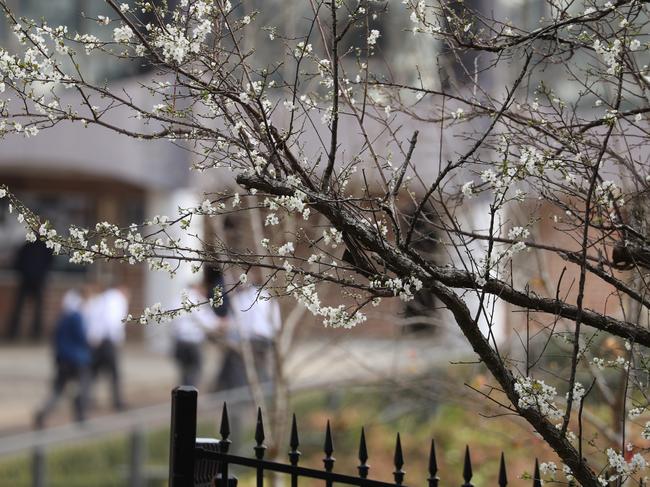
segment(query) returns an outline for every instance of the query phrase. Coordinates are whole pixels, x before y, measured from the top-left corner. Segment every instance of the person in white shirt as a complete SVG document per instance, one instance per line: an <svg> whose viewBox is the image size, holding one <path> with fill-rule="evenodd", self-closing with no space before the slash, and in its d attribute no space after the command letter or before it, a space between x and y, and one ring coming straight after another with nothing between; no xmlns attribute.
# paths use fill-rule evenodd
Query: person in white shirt
<svg viewBox="0 0 650 487"><path fill-rule="evenodd" d="M217 379L216 390L225 390L244 386L248 384L248 377L242 351L242 347L246 341L250 346L255 371L257 379L261 384L269 382L272 378L272 357L273 343L281 325L281 317L278 303L268 292L256 286L239 286L230 301L229 325L226 334L228 345L221 370Z"/></svg>
<svg viewBox="0 0 650 487"><path fill-rule="evenodd" d="M173 322L174 352L174 357L179 368L181 385L189 385L197 387L200 383L203 360L202 346L207 336L215 331L220 323L217 316L209 305L205 304L195 308L190 312L177 317ZM208 300L205 286L195 284L188 291L188 300L195 304L202 303Z"/></svg>
<svg viewBox="0 0 650 487"><path fill-rule="evenodd" d="M97 379L99 375L107 375L110 381L113 407L117 411L125 409L122 395L119 365L119 351L125 340L125 319L128 314L128 290L125 286L119 285L107 289L100 293L95 294L89 299L84 309L84 313L87 330L87 337L92 350L92 363L91 367L93 380Z"/></svg>

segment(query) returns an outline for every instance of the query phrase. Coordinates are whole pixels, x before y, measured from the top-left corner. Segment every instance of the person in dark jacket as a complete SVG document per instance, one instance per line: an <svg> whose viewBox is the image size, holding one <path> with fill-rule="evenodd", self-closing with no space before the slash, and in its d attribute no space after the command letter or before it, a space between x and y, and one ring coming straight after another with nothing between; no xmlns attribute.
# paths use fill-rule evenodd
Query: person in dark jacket
<svg viewBox="0 0 650 487"><path fill-rule="evenodd" d="M20 278L14 306L8 326L7 335L7 340L15 340L18 334L25 301L30 298L33 304L33 317L31 335L34 340L40 339L42 335L42 318L43 296L47 276L52 266L53 254L43 241L37 240L33 242L28 242L18 251L14 263L14 268Z"/></svg>
<svg viewBox="0 0 650 487"><path fill-rule="evenodd" d="M59 401L69 383L75 383L78 388L73 402L75 420L84 421L85 417L90 380L91 351L87 339L81 311L83 298L77 291L68 291L64 297L61 316L57 323L54 336L54 343L56 371L54 377L51 393L43 406L36 414L35 423L38 428L42 428L46 419Z"/></svg>

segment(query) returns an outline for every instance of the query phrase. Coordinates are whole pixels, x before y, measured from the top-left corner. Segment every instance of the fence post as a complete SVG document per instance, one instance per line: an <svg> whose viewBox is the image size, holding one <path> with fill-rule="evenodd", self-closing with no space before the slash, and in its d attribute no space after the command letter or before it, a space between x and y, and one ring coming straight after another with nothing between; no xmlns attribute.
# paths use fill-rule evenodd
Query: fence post
<svg viewBox="0 0 650 487"><path fill-rule="evenodd" d="M172 390L171 424L170 429L170 460L169 487L188 487L194 484L195 451L197 416L197 389L190 386L179 386Z"/></svg>
<svg viewBox="0 0 650 487"><path fill-rule="evenodd" d="M129 487L142 487L145 485L143 471L146 460L146 449L145 436L143 430L139 427L136 426L131 433L130 442L130 458Z"/></svg>
<svg viewBox="0 0 650 487"><path fill-rule="evenodd" d="M33 451L32 462L32 487L46 487L46 460L45 451L42 446L36 446Z"/></svg>

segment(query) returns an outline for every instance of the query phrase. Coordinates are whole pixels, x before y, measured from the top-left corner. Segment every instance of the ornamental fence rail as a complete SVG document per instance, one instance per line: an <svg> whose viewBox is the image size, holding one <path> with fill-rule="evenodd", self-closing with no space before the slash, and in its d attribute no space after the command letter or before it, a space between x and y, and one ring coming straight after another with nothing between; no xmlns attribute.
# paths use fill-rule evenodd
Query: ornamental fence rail
<svg viewBox="0 0 650 487"><path fill-rule="evenodd" d="M334 472L334 449L329 420L325 428L323 470L300 466L299 435L295 413L292 419L287 464L265 459L265 435L261 411L258 407L257 421L254 439L253 456L247 457L231 453L230 428L227 405L223 404L220 431L221 439L209 438L197 438L197 405L198 391L194 387L180 386L172 391L170 442L169 487L237 487L238 479L229 472L232 465L246 468L255 473L255 487L265 487L265 473L272 472L283 474L290 480L291 487L298 487L300 478L323 480L325 487L331 487L335 484L363 487L406 487L403 455L400 434L397 434L393 460L394 466L393 479L388 482L369 478L370 470L364 429L361 430L358 454L359 463L355 475ZM435 444L432 439L429 454L427 487L438 487L439 483ZM473 476L470 450L468 445L465 452L461 487L475 487L471 482ZM498 473L495 478L498 487L506 487L508 482L504 455L502 451ZM538 462L536 458L532 481L534 487L542 487Z"/></svg>

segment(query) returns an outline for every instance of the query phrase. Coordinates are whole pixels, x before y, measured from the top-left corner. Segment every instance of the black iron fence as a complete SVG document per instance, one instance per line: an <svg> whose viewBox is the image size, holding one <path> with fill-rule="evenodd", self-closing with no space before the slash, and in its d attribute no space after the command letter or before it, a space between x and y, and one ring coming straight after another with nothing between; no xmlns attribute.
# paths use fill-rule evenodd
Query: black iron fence
<svg viewBox="0 0 650 487"><path fill-rule="evenodd" d="M249 468L256 473L256 487L264 487L265 472L276 472L287 475L293 487L297 487L299 478L321 479L327 487L332 487L334 483L363 487L405 487L404 460L399 432L396 438L393 479L389 482L369 479L370 470L364 431L362 427L359 445L357 475L350 475L334 472L334 450L329 420L325 430L323 470L299 466L300 455L298 429L295 414L292 421L288 455L289 464L265 460L264 429L261 412L258 408L255 436L254 457L245 457L230 453L230 429L227 406L223 406L220 430L221 439L197 438L197 405L198 391L193 387L179 386L172 391L171 429L170 434L170 464L169 487L237 487L237 478L229 473L231 464ZM428 487L438 487L439 480L435 444L432 439L430 449L428 467ZM466 447L463 470L463 482L460 487L474 487L471 482L473 475L469 447ZM506 487L508 482L503 452L496 482L499 487ZM541 487L539 467L536 459L532 487Z"/></svg>

